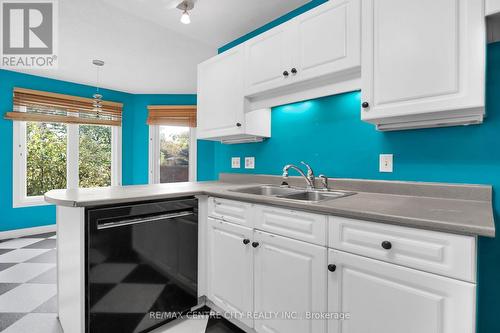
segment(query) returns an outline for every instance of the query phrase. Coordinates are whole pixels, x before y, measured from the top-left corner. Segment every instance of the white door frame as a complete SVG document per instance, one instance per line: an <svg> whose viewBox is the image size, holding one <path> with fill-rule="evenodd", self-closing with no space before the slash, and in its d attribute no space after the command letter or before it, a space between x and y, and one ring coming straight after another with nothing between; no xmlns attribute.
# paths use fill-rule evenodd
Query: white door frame
<svg viewBox="0 0 500 333"><path fill-rule="evenodd" d="M160 138L159 136L160 132L159 125L149 125L149 143L148 154L149 158L148 165L148 180L149 184L156 184L160 183L160 161L159 157L160 145ZM190 128L189 158L189 181L193 182L197 181L197 149L196 128Z"/></svg>

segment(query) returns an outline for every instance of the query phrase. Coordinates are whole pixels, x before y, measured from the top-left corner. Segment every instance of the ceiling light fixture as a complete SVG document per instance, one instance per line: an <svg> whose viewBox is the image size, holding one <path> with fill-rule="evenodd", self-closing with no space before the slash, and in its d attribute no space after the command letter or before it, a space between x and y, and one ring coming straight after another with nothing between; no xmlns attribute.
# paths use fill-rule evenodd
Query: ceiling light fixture
<svg viewBox="0 0 500 333"><path fill-rule="evenodd" d="M182 11L182 14L180 18L181 23L186 24L186 25L191 23L191 20L189 11L193 9L195 1L193 0L185 0L181 2L175 7Z"/></svg>
<svg viewBox="0 0 500 333"><path fill-rule="evenodd" d="M186 8L182 14L180 19L181 23L186 24L190 24L191 22L190 16Z"/></svg>
<svg viewBox="0 0 500 333"><path fill-rule="evenodd" d="M96 113L98 118L100 116L102 109L102 94L100 94L99 87L99 75L100 67L104 66L104 61L96 59L92 61L92 64L96 66L97 73L96 84L96 92L93 96L93 109Z"/></svg>

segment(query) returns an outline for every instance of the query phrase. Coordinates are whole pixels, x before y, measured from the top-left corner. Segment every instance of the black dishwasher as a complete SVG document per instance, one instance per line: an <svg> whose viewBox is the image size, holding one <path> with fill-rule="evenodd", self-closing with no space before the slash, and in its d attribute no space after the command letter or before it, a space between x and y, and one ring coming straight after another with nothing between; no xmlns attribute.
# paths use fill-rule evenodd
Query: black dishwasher
<svg viewBox="0 0 500 333"><path fill-rule="evenodd" d="M87 229L86 236L86 333L92 333L132 333L147 332L173 319L197 306L198 222L198 203L196 198L187 198L92 208L86 210Z"/></svg>

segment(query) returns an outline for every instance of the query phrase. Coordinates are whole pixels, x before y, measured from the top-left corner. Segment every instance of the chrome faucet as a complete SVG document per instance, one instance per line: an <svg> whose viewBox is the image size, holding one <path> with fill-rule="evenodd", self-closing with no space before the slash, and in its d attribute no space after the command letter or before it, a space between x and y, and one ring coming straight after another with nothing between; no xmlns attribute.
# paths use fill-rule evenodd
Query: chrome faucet
<svg viewBox="0 0 500 333"><path fill-rule="evenodd" d="M288 173L289 169L293 169L295 170L306 180L308 189L314 189L315 187L315 178L314 173L311 167L306 163L302 161L301 160L301 164L303 164L307 169L307 174L302 171L298 166L291 164L285 165L283 169L283 174L282 176L284 181L289 178L288 177Z"/></svg>

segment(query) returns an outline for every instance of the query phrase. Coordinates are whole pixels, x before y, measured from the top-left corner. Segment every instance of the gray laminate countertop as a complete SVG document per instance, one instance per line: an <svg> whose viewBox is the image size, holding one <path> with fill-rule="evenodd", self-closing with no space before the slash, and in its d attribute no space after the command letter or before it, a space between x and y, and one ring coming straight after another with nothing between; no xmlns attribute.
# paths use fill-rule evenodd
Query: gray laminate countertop
<svg viewBox="0 0 500 333"><path fill-rule="evenodd" d="M198 195L207 195L250 202L274 205L300 210L418 228L462 234L495 237L495 228L492 201L492 186L474 185L408 182L379 181L346 179L331 179L330 183L334 189L356 191L356 195L318 202L305 202L275 197L234 192L234 189L259 184L280 184L281 178L276 176L242 175L222 174L218 182L196 182L127 186L85 189L53 190L45 194L45 201L58 205L74 207L87 207ZM289 181L290 185L303 185L303 180L292 176Z"/></svg>

